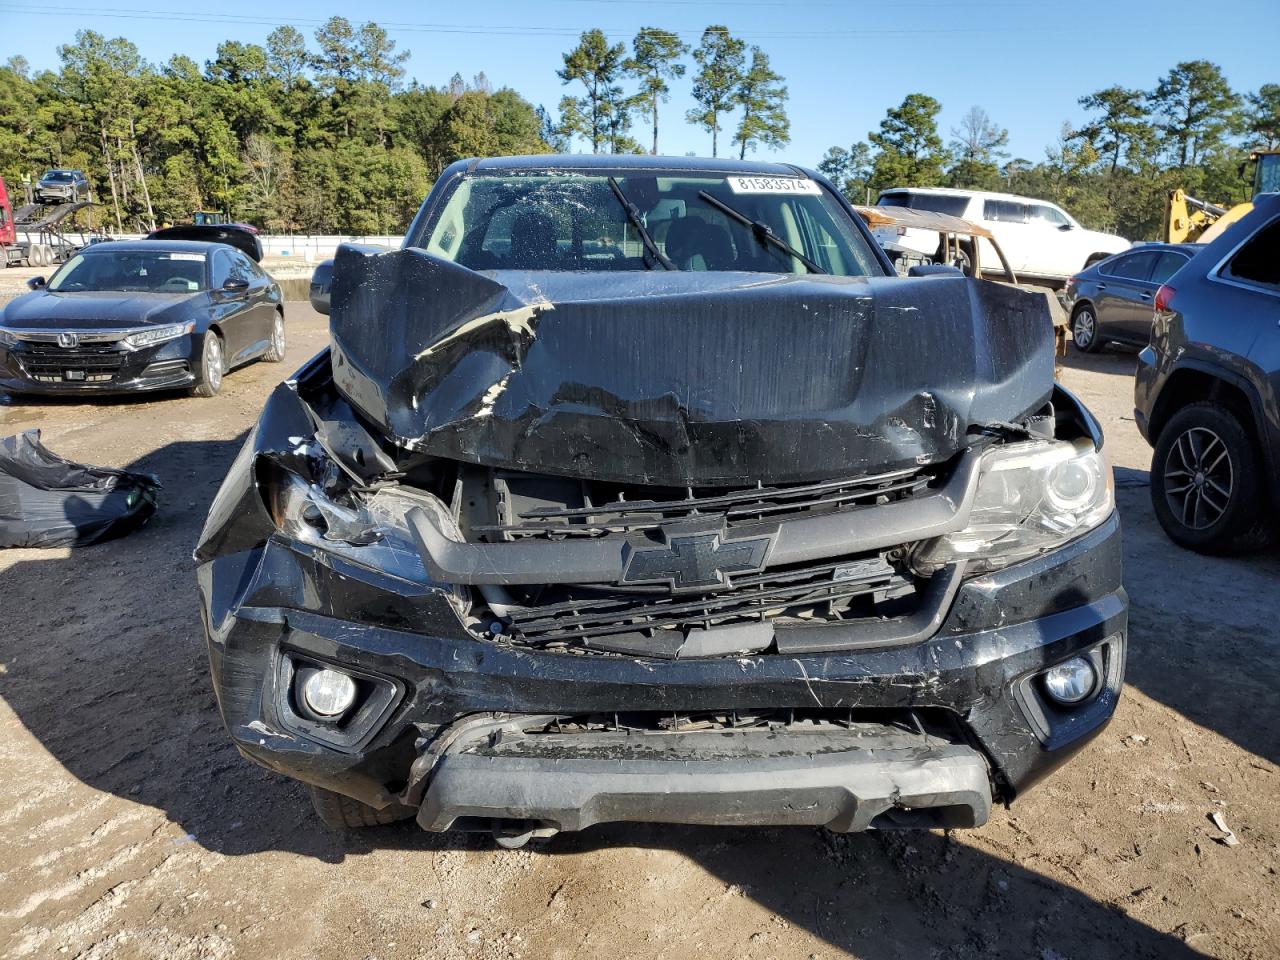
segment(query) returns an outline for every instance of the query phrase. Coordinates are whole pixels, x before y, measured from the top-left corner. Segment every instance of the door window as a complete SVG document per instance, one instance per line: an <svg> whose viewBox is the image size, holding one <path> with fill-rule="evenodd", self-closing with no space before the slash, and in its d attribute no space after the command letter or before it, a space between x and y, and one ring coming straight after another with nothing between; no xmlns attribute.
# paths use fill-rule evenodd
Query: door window
<svg viewBox="0 0 1280 960"><path fill-rule="evenodd" d="M250 262L244 255L233 251L230 255L231 261L229 269L230 275L232 277L243 280L248 283L252 283L254 276Z"/></svg>
<svg viewBox="0 0 1280 960"><path fill-rule="evenodd" d="M1114 260L1108 265L1106 272L1109 276L1129 280L1146 281L1150 278L1157 255L1152 252L1144 252L1121 257Z"/></svg>
<svg viewBox="0 0 1280 960"><path fill-rule="evenodd" d="M983 218L988 221L1010 223L1025 223L1029 221L1030 210L1028 204L1013 201L999 200L985 200L983 208Z"/></svg>
<svg viewBox="0 0 1280 960"><path fill-rule="evenodd" d="M1152 283L1163 284L1179 269L1190 260L1185 254L1169 251L1160 254L1150 277Z"/></svg>
<svg viewBox="0 0 1280 960"><path fill-rule="evenodd" d="M1280 289L1280 219L1272 222L1257 233L1233 256L1225 272L1228 277Z"/></svg>
<svg viewBox="0 0 1280 960"><path fill-rule="evenodd" d="M212 288L216 290L222 288L231 274L230 257L226 251L219 250L214 255L212 265Z"/></svg>
<svg viewBox="0 0 1280 960"><path fill-rule="evenodd" d="M1034 205L1030 207L1034 219L1042 221L1056 228L1069 225L1069 221L1065 215L1059 210L1053 207L1042 205Z"/></svg>

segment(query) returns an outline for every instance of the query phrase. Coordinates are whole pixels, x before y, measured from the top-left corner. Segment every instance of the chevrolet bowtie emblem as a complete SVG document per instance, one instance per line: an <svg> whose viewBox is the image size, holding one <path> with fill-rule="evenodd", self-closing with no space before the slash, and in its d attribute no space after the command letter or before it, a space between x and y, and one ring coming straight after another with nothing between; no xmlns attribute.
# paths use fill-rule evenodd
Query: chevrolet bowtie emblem
<svg viewBox="0 0 1280 960"><path fill-rule="evenodd" d="M729 574L758 572L763 568L774 537L766 536L738 539L724 539L722 533L714 532L671 535L664 531L665 547L633 549L626 560L621 582L627 584L667 583L675 591L719 588L729 584Z"/></svg>

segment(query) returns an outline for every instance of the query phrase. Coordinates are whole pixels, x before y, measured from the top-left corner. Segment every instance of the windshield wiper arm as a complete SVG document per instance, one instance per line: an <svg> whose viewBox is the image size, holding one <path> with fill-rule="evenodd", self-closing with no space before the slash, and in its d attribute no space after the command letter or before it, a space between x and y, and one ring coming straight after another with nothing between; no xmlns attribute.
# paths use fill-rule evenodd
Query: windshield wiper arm
<svg viewBox="0 0 1280 960"><path fill-rule="evenodd" d="M677 270L676 266L666 255L661 252L648 232L638 209L625 195L615 177L610 176L607 183L623 207L629 221L636 231L647 251L667 270Z"/></svg>
<svg viewBox="0 0 1280 960"><path fill-rule="evenodd" d="M827 273L812 260L776 234L768 224L760 220L753 220L725 203L706 191L699 191L699 197L719 210L731 219L751 229L758 242L764 246L772 245L786 254L797 259L813 274L823 274Z"/></svg>

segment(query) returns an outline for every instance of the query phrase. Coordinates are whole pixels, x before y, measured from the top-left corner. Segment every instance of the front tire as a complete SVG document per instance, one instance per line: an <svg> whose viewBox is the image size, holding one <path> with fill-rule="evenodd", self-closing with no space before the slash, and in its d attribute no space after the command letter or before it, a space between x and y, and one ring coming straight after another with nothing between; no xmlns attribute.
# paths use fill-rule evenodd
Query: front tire
<svg viewBox="0 0 1280 960"><path fill-rule="evenodd" d="M269 345L263 356L264 360L275 363L281 362L285 359L286 345L283 311L276 310L274 316Z"/></svg>
<svg viewBox="0 0 1280 960"><path fill-rule="evenodd" d="M225 359L222 339L215 331L211 330L204 335L196 382L192 389L194 395L207 398L212 397L219 392L225 371Z"/></svg>
<svg viewBox="0 0 1280 960"><path fill-rule="evenodd" d="M1262 547L1268 542L1270 533L1259 459L1252 437L1231 410L1212 401L1190 404L1175 414L1161 432L1154 451L1150 475L1151 498L1156 517L1171 540L1182 547L1205 554L1235 553Z"/></svg>
<svg viewBox="0 0 1280 960"><path fill-rule="evenodd" d="M338 793L311 785L310 790L313 808L325 825L336 830L365 828L384 825L413 817L416 812L413 808L394 803L380 810Z"/></svg>
<svg viewBox="0 0 1280 960"><path fill-rule="evenodd" d="M1071 326L1073 343L1076 349L1083 353L1093 353L1098 351L1102 342L1100 335L1096 313L1092 305L1087 304L1077 307L1072 316Z"/></svg>

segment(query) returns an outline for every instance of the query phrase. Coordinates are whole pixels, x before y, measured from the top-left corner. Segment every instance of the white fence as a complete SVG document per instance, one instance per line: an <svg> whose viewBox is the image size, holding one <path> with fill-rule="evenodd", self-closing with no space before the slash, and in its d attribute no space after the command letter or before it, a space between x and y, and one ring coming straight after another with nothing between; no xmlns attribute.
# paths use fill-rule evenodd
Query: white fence
<svg viewBox="0 0 1280 960"><path fill-rule="evenodd" d="M403 235L365 236L321 235L277 235L264 233L258 235L263 247L264 256L275 257L299 257L310 264L333 256L339 244L350 242L383 246L390 249L399 248L404 240ZM141 239L144 234L113 234L114 240Z"/></svg>

